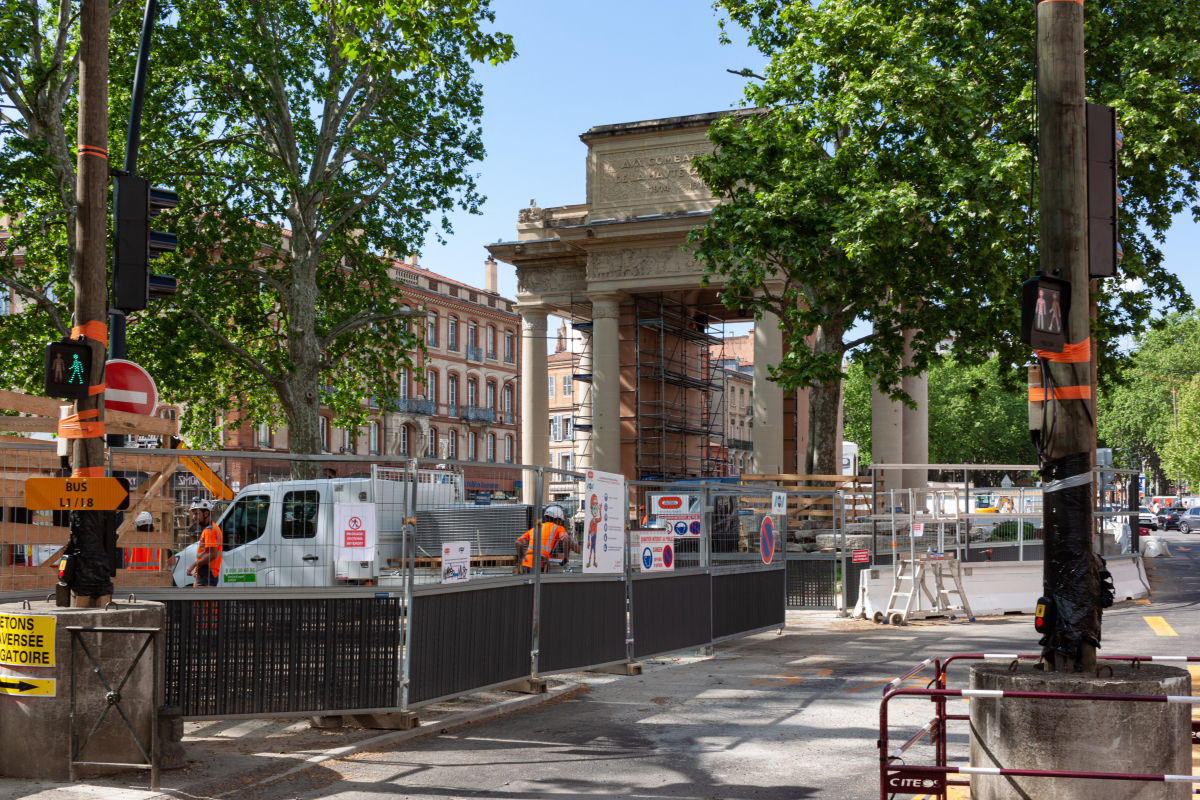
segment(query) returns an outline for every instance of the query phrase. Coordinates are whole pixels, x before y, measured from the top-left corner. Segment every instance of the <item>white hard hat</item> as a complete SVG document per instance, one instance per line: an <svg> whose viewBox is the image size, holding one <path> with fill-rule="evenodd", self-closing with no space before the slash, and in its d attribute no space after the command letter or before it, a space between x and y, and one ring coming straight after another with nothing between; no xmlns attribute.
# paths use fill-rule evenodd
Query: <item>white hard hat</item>
<svg viewBox="0 0 1200 800"><path fill-rule="evenodd" d="M562 520L566 517L562 508L556 505L552 505L545 508L542 516L554 519Z"/></svg>
<svg viewBox="0 0 1200 800"><path fill-rule="evenodd" d="M139 526L150 525L154 525L154 517L147 511L142 511L136 516L135 525Z"/></svg>
<svg viewBox="0 0 1200 800"><path fill-rule="evenodd" d="M206 499L198 499L193 502L190 510L202 510L211 511L212 507L211 503Z"/></svg>

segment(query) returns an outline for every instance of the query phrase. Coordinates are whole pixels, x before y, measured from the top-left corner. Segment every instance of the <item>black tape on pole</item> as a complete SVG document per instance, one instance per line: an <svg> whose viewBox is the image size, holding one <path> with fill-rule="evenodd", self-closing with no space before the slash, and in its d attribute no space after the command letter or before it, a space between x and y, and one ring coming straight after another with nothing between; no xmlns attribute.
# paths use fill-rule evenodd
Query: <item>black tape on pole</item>
<svg viewBox="0 0 1200 800"><path fill-rule="evenodd" d="M72 511L70 517L71 540L75 561L75 579L72 588L77 596L96 597L111 595L115 589L111 579L109 556L105 546L107 524L105 512L95 511Z"/></svg>
<svg viewBox="0 0 1200 800"><path fill-rule="evenodd" d="M1056 652L1077 661L1081 656L1081 645L1085 640L1096 647L1100 647L1102 595L1101 565L1092 550L1092 478L1090 453L1078 453L1047 462L1042 471L1045 534L1044 587L1046 595L1053 599L1056 613L1053 629L1040 640L1044 657Z"/></svg>

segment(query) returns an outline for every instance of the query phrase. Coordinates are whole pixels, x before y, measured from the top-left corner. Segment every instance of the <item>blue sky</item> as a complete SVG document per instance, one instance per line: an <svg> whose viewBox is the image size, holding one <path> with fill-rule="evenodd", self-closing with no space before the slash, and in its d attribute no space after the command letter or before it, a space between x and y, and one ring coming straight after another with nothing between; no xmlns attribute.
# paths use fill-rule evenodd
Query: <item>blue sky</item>
<svg viewBox="0 0 1200 800"><path fill-rule="evenodd" d="M732 107L740 101L744 80L724 70L761 66L764 59L741 40L725 47L718 43L717 18L706 0L656 0L652 3L617 0L594 4L540 0L497 0L497 28L513 35L519 56L507 65L479 68L478 75L484 87L484 140L489 155L477 167L479 188L487 198L482 215L454 214L454 233L443 247L431 234L421 258L423 266L471 284L483 285L484 244L514 237L517 212L535 198L542 208L585 200L585 147L577 136L596 125L714 111ZM1167 268L1179 275L1194 298L1200 298L1200 228L1186 212L1176 218L1163 246ZM512 268L500 265L499 291L515 298L516 282Z"/></svg>

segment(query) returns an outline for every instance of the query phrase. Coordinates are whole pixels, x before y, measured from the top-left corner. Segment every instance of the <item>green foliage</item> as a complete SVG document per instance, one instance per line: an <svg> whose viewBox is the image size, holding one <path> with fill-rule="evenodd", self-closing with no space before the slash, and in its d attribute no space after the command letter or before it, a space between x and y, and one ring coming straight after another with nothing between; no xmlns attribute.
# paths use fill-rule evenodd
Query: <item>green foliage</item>
<svg viewBox="0 0 1200 800"><path fill-rule="evenodd" d="M859 450L859 463L864 466L872 464L871 431L872 424L871 407L872 384L861 363L851 360L846 369L846 376L843 382L843 435L844 441L857 443Z"/></svg>
<svg viewBox="0 0 1200 800"><path fill-rule="evenodd" d="M1014 520L1007 520L996 525L996 526L986 541L991 542L998 542L1017 541L1018 537L1018 523L1022 525L1024 530L1023 537L1026 541L1032 539L1035 530L1035 526L1029 522Z"/></svg>
<svg viewBox="0 0 1200 800"><path fill-rule="evenodd" d="M1193 492L1200 483L1200 377L1196 377L1188 384L1180 388L1178 395L1178 406L1179 422L1178 429L1171 429L1163 454L1163 468L1168 475L1181 477L1186 481Z"/></svg>

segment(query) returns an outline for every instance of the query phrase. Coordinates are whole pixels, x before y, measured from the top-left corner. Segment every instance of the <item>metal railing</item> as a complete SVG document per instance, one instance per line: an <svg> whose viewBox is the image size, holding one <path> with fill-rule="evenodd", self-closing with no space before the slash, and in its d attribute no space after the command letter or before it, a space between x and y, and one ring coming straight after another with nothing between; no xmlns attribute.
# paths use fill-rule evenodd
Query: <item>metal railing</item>
<svg viewBox="0 0 1200 800"><path fill-rule="evenodd" d="M392 404L397 412L406 413L410 413L429 416L435 415L437 410L437 404L434 400L420 397L400 397L392 399Z"/></svg>
<svg viewBox="0 0 1200 800"><path fill-rule="evenodd" d="M466 358L468 361L483 362L483 352L480 347L471 345L466 345Z"/></svg>
<svg viewBox="0 0 1200 800"><path fill-rule="evenodd" d="M725 444L728 449L735 449L751 451L753 450L753 442L749 440L745 440L732 438L725 439Z"/></svg>
<svg viewBox="0 0 1200 800"><path fill-rule="evenodd" d="M462 406L460 409L460 418L468 421L475 422L493 423L495 420L495 410L493 409L474 406Z"/></svg>

